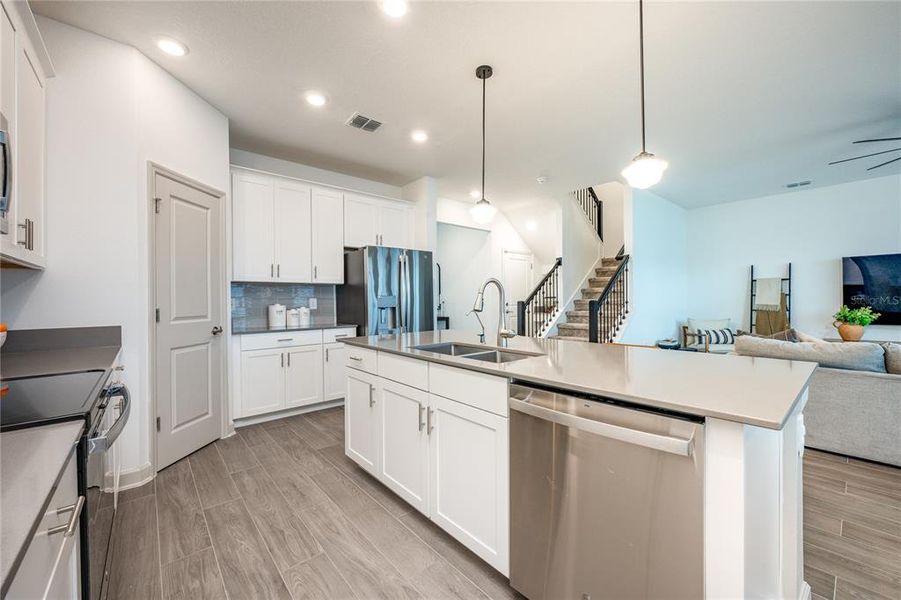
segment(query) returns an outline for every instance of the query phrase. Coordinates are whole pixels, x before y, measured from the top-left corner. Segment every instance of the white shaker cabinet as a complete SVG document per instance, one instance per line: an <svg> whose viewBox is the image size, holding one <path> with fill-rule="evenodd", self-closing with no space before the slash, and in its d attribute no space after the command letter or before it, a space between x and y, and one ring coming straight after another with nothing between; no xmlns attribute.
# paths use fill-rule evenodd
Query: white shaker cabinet
<svg viewBox="0 0 901 600"><path fill-rule="evenodd" d="M285 407L289 408L314 404L323 401L323 350L321 345L312 345L288 349L285 353L286 360L285 371Z"/></svg>
<svg viewBox="0 0 901 600"><path fill-rule="evenodd" d="M428 392L381 378L379 395L382 404L380 413L381 447L381 472L379 477L382 482L423 514L429 515L429 431L430 425Z"/></svg>
<svg viewBox="0 0 901 600"><path fill-rule="evenodd" d="M11 145L11 165L8 210L7 215L8 231L0 236L0 252L3 260L33 268L45 268L47 259L45 234L46 220L46 80L53 75L40 35L34 25L34 19L27 2L2 2L0 13L0 110L6 120L5 130Z"/></svg>
<svg viewBox="0 0 901 600"><path fill-rule="evenodd" d="M344 280L343 263L344 231L344 214L343 195L340 191L328 188L314 187L312 191L312 220L313 226L311 232L312 260L312 282L319 283L342 284Z"/></svg>
<svg viewBox="0 0 901 600"><path fill-rule="evenodd" d="M275 261L275 197L273 180L267 176L237 170L233 175L233 267L234 279L240 281L269 281L275 279L274 265Z"/></svg>
<svg viewBox="0 0 901 600"><path fill-rule="evenodd" d="M340 399L345 397L346 380L345 366L346 358L346 347L340 342L328 343L323 345L324 355L323 371L324 373L324 400L333 400Z"/></svg>
<svg viewBox="0 0 901 600"><path fill-rule="evenodd" d="M508 420L501 416L432 394L429 398L432 428L429 451L430 466L429 515L433 521L505 575L509 564L508 550L509 536Z"/></svg>
<svg viewBox="0 0 901 600"><path fill-rule="evenodd" d="M261 349L241 352L241 359L242 403L240 416L244 417L271 412L284 408L285 400L284 353L282 349Z"/></svg>
<svg viewBox="0 0 901 600"><path fill-rule="evenodd" d="M360 247L372 245L407 248L412 248L413 207L406 202L382 199L356 194L345 193L345 198L344 245L350 247Z"/></svg>
<svg viewBox="0 0 901 600"><path fill-rule="evenodd" d="M312 272L312 250L310 232L319 227L318 222L314 228L311 204L311 186L288 179L275 178L274 193L274 211L275 249L273 261L275 265L275 277L278 281L291 282L306 282L313 281Z"/></svg>
<svg viewBox="0 0 901 600"><path fill-rule="evenodd" d="M380 469L379 460L380 430L379 423L378 377L354 368L347 368L346 373L345 418L345 453L371 474L378 478Z"/></svg>

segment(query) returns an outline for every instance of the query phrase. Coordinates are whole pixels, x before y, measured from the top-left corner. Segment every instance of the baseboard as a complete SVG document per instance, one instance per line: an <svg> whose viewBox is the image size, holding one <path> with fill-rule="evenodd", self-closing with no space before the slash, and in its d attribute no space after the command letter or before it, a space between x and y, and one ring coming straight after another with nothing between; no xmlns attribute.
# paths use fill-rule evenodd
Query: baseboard
<svg viewBox="0 0 901 600"><path fill-rule="evenodd" d="M810 586L807 582L802 580L802 586L799 595L799 600L811 600L812 595L812 591Z"/></svg>
<svg viewBox="0 0 901 600"><path fill-rule="evenodd" d="M141 486L153 480L155 475L152 463L145 463L144 465L130 470L124 470L120 473L119 486L120 491ZM113 488L112 473L107 473L104 479L104 485L105 489L109 490Z"/></svg>
<svg viewBox="0 0 901 600"><path fill-rule="evenodd" d="M235 428L271 421L291 416L337 407L344 405L344 398L338 399L291 409L232 420Z"/></svg>

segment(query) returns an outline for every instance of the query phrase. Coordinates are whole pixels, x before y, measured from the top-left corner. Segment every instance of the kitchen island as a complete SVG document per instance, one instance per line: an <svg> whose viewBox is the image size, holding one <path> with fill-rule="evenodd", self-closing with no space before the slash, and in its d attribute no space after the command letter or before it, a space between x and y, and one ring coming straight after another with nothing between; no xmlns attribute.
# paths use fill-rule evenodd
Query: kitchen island
<svg viewBox="0 0 901 600"><path fill-rule="evenodd" d="M516 532L528 495L519 493L515 467L519 453L535 451L513 425L547 409L537 404L538 393L580 404L563 422L577 425L594 408L646 415L676 423L666 431L632 431L605 423L593 428L620 443L636 437L658 470L677 455L697 477L696 502L671 515L659 509L643 536L664 539L675 520L692 540L683 550L662 557L642 556L651 572L669 564L697 570L688 588L707 598L773 597L806 598L810 588L803 582L801 464L804 434L802 413L815 363L676 352L626 346L518 337L510 340L508 349L479 344L475 334L448 330L392 336L347 338L345 450L348 456L491 565L532 597L541 597L521 573L528 537ZM658 505L676 501L666 491L662 469L647 489L659 492ZM553 467L549 467L550 495L574 481L554 481ZM573 449L585 436L580 430L570 433ZM630 482L630 473L622 473L609 481ZM605 555L604 539L597 539L597 556ZM578 463L575 450L565 460ZM535 514L536 524L548 515ZM682 502L694 497L686 491ZM534 572L549 565L533 565Z"/></svg>

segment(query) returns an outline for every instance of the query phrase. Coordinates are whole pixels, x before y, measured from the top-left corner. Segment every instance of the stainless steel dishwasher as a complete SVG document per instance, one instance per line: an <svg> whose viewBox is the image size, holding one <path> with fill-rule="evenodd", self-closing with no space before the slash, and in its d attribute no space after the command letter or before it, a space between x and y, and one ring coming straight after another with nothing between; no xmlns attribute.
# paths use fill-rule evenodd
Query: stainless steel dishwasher
<svg viewBox="0 0 901 600"><path fill-rule="evenodd" d="M704 424L702 419L627 407L608 400L570 395L516 384L510 386L510 525L510 584L530 600L692 599L703 598L703 458Z"/></svg>

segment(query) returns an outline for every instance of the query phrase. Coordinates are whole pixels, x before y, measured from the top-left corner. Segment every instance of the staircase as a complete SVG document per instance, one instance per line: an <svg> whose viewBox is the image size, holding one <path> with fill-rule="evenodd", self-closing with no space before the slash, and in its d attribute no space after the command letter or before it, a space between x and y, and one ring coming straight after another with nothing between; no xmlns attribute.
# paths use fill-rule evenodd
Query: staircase
<svg viewBox="0 0 901 600"><path fill-rule="evenodd" d="M557 339L589 341L589 302L600 297L606 288L619 266L620 262L617 258L603 258L599 267L595 269L595 276L588 279L589 287L581 289L581 299L575 299L573 309L565 313L565 322L557 322L558 334L550 337Z"/></svg>

